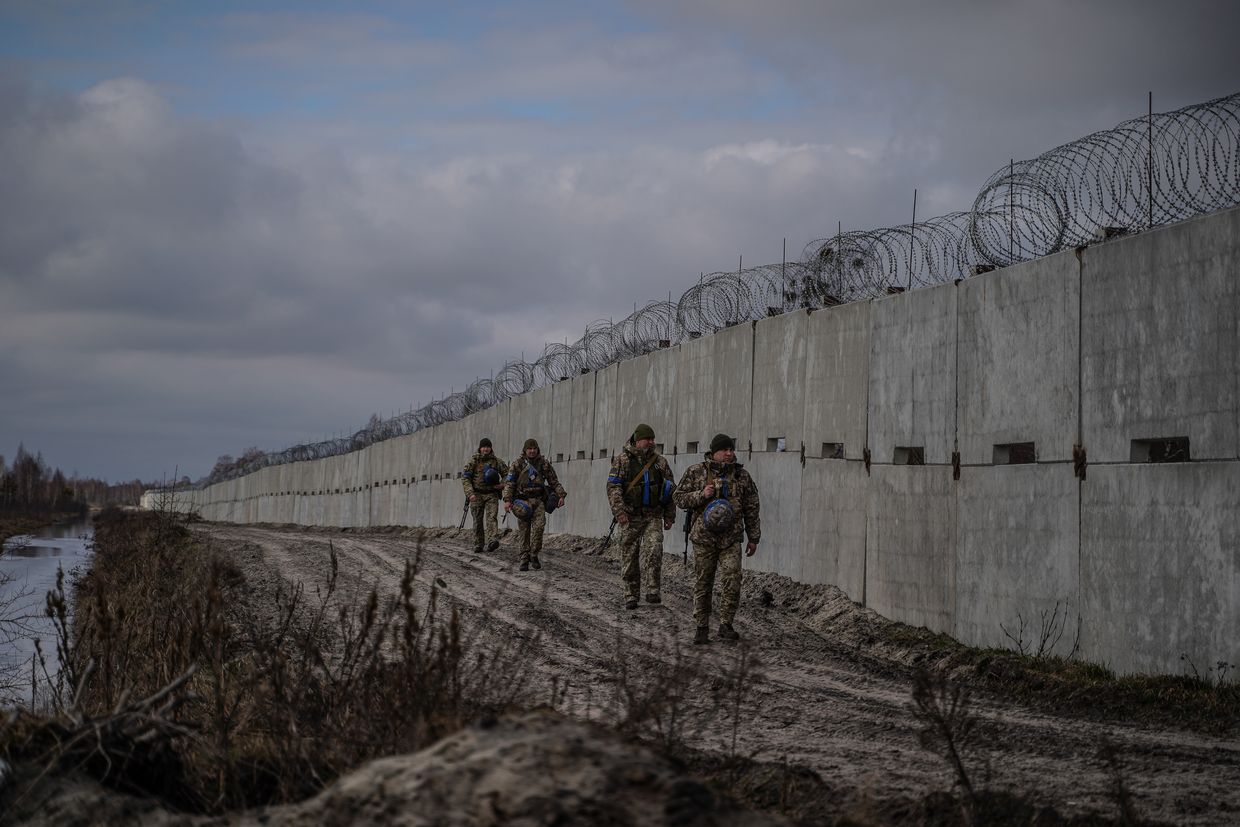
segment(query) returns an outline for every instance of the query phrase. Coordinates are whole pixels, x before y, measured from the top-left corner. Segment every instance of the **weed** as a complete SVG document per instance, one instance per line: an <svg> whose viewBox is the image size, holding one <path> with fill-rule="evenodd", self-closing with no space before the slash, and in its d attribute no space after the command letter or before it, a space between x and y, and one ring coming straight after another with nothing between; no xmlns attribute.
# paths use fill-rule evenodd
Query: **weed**
<svg viewBox="0 0 1240 827"><path fill-rule="evenodd" d="M922 726L920 736L922 747L944 757L954 773L956 784L962 789L962 814L966 824L973 824L977 801L974 788L964 763L964 753L969 747L975 720L969 710L971 694L962 685L951 683L941 675L922 669L915 674L912 691L912 712Z"/></svg>
<svg viewBox="0 0 1240 827"><path fill-rule="evenodd" d="M46 773L78 769L109 785L157 797L177 808L204 813L290 801L312 795L346 770L374 757L417 750L479 716L495 714L517 704L526 687L524 644L488 644L469 631L432 581L428 589L417 581L420 553L405 566L398 594L382 598L373 590L357 601L337 599L338 561L329 549L329 579L312 602L301 587L277 591L266 606L246 602L244 577L226 554L198 543L167 514L108 515L97 524L95 564L79 584L75 619L65 608L63 579L47 602L57 627L63 667L59 676L43 676L54 705L47 714L26 714L0 723L0 755L11 764L35 768L30 782L10 795L19 802Z"/></svg>
<svg viewBox="0 0 1240 827"><path fill-rule="evenodd" d="M1038 626L1036 638L1026 639L1027 626L1030 632L1032 628L1022 613L1017 613L1018 624L1015 633L1001 623L1000 627L1007 638L1011 640L1021 655L1038 660L1049 656L1062 639L1065 632L1069 614L1067 603L1061 611L1061 601L1057 601L1052 609L1044 609L1039 612ZM1072 660L1079 652L1081 629L1081 618L1078 613L1072 648L1064 660Z"/></svg>

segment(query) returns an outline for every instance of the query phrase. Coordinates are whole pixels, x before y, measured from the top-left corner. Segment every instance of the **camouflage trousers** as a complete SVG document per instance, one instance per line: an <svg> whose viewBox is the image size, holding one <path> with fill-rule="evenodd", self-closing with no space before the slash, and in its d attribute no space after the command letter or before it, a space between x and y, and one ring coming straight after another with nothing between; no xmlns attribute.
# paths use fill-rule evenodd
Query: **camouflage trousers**
<svg viewBox="0 0 1240 827"><path fill-rule="evenodd" d="M659 595L661 588L661 570L663 551L663 521L661 517L648 518L632 518L622 529L620 540L620 566L626 601L639 599L642 590L649 595Z"/></svg>
<svg viewBox="0 0 1240 827"><path fill-rule="evenodd" d="M517 531L520 542L520 562L528 562L532 556L537 557L542 548L543 535L546 523L545 505L541 498L533 498L528 501L534 510L529 520L517 520Z"/></svg>
<svg viewBox="0 0 1240 827"><path fill-rule="evenodd" d="M740 542L723 548L693 544L695 570L694 605L694 619L697 626L702 627L709 625L716 569L720 572L721 580L720 597L718 609L719 622L730 624L734 619L739 602L742 582L741 547Z"/></svg>
<svg viewBox="0 0 1240 827"><path fill-rule="evenodd" d="M475 493L476 500L470 504L470 511L473 517L474 539L474 548L483 548L487 543L499 537L498 526L498 512L499 494L493 493Z"/></svg>

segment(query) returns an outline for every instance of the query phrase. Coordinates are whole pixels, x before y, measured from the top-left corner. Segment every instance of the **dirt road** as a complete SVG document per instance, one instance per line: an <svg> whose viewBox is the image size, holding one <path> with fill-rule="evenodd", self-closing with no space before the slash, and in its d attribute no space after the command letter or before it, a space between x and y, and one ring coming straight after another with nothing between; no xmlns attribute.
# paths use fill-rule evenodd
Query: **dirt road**
<svg viewBox="0 0 1240 827"><path fill-rule="evenodd" d="M946 762L919 745L920 724L910 706L912 671L902 665L870 656L832 631L856 626L861 614L878 629L884 622L849 603L832 587L800 587L776 576L747 572L745 593L736 626L757 665L737 717L689 712L701 725L686 727L687 741L694 748L807 768L821 777L841 813L891 809L891 802L915 802L931 791L949 789L954 778ZM524 636L533 641L531 704L550 703L553 683L560 689L553 704L562 712L597 720L611 715L618 659L663 659L661 668L672 672L677 657L698 658L721 675L736 671L740 648L726 643L692 648L691 587L679 557L665 557L663 604L624 611L616 558L593 556L586 541L561 536L543 551L543 571L518 572L508 543L495 554L474 555L463 532L435 530L425 534L418 583L427 589L433 580L459 604L466 619L493 635ZM1065 814L1116 814L1115 769L1099 756L1100 745L1112 744L1122 779L1140 816L1180 824L1229 824L1240 820L1240 741L1182 731L1054 716L987 695L973 700L979 746L967 756L975 784L1016 791ZM342 574L385 591L396 589L406 561L414 557L418 544L413 532L367 533L211 524L195 527L212 544L235 552L251 582L262 588L277 581L302 582L310 593L327 580L329 540L339 557ZM802 611L786 611L786 596L795 592ZM808 617L804 609L807 594L821 609Z"/></svg>

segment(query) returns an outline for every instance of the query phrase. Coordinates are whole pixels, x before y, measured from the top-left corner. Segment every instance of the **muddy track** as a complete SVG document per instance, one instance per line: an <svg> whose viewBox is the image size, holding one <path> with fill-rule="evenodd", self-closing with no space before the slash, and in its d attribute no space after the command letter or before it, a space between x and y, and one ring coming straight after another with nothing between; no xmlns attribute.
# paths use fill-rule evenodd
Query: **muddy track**
<svg viewBox="0 0 1240 827"><path fill-rule="evenodd" d="M738 648L716 642L708 647L691 647L691 588L679 557L665 557L663 605L624 611L616 559L588 554L574 538L556 538L543 553L543 571L519 572L509 543L494 554L473 555L464 533L436 530L424 536L417 587L427 591L435 578L478 633L500 636L523 635L533 641L531 703L547 703L552 680L570 688L556 704L561 711L596 718L613 676L613 652L635 652L648 664L675 656L676 647L723 673L735 668ZM848 800L916 799L952 784L947 764L919 746L919 726L910 709L911 672L899 664L881 663L839 643L789 613L746 598L735 625L759 664L735 732L737 754L808 767ZM1098 754L1102 743L1114 745L1125 783L1141 816L1178 824L1225 824L1240 821L1240 741L1176 730L1060 717L987 695L973 701L983 746L973 757L975 782L1020 792L1067 814L1093 812L1114 815L1113 772ZM413 533L366 533L210 524L195 529L213 545L235 551L252 583L261 589L300 582L309 594L327 581L329 541L339 557L345 600L376 586L382 592L395 591L406 563L419 553ZM730 721L696 734L693 748L728 751L733 733ZM755 583L771 576L746 573Z"/></svg>

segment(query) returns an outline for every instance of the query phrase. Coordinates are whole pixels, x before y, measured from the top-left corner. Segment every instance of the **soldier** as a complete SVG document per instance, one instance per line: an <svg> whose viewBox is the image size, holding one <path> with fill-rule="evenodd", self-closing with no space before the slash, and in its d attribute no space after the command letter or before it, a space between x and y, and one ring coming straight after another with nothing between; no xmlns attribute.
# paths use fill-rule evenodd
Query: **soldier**
<svg viewBox="0 0 1240 827"><path fill-rule="evenodd" d="M487 552L494 552L500 544L498 529L498 501L504 478L507 472L507 464L501 459L494 455L491 439L483 437L479 443L478 450L465 465L462 474L462 483L473 518L474 534L474 553L483 552L484 544Z"/></svg>
<svg viewBox="0 0 1240 827"><path fill-rule="evenodd" d="M607 495L616 522L621 528L621 574L624 585L626 609L636 610L643 585L646 601L653 604L661 603L661 569L663 550L663 532L674 525L676 509L671 497L675 484L673 473L665 458L654 449L654 430L644 422L636 428L624 450L614 456L606 485Z"/></svg>
<svg viewBox="0 0 1240 827"><path fill-rule="evenodd" d="M536 570L541 569L539 558L546 518L546 501L549 490L556 499L556 507L563 507L567 493L559 481L550 461L541 456L539 446L535 439L530 438L525 441L522 455L515 460L509 468L502 494L505 512L512 512L515 500L523 501L529 508L523 516L521 507L516 513L521 544L520 571L527 571L531 566Z"/></svg>
<svg viewBox="0 0 1240 827"><path fill-rule="evenodd" d="M691 540L693 544L696 577L694 598L695 644L709 644L709 620L716 565L722 575L718 636L722 640L738 640L739 636L732 626L740 595L742 575L740 543L744 535L749 535L745 555L752 556L756 551L761 536L758 491L751 477L735 459L734 441L724 433L712 438L706 460L688 469L673 495L676 505L692 512Z"/></svg>

